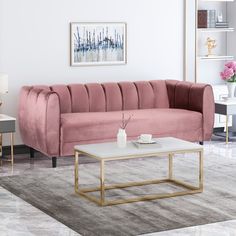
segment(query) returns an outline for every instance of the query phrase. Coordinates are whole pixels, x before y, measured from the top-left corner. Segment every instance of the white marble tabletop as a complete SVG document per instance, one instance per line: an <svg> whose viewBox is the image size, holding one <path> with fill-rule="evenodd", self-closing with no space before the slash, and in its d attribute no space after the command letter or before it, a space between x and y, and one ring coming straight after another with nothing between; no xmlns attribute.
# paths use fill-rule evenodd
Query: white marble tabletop
<svg viewBox="0 0 236 236"><path fill-rule="evenodd" d="M150 146L150 148L137 148L132 141L127 142L127 146L124 148L119 148L116 142L108 143L89 144L85 145L76 145L74 148L76 151L90 155L95 157L99 159L104 159L115 158L133 156L137 156L162 153L167 153L192 150L196 151L204 148L201 145L189 142L175 138L169 137L161 138L153 139L160 145L153 147L155 146Z"/></svg>

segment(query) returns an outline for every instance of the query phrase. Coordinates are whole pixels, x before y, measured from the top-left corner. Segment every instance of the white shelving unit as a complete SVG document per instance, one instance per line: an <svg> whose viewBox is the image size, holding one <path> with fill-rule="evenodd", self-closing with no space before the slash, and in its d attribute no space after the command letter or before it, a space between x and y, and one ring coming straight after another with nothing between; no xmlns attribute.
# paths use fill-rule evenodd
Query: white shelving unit
<svg viewBox="0 0 236 236"><path fill-rule="evenodd" d="M235 0L195 0L195 60L195 82L206 83L210 83L213 87L214 94L215 100L220 100L223 96L227 96L227 90L226 86L220 77L220 71L224 70L224 65L227 61L234 60L234 53L229 49L228 45L228 41L229 35L234 34L236 26L230 22L229 13L229 7ZM198 10L212 10L213 8L217 13L222 11L223 15L223 20L229 22L229 28L198 28ZM211 56L207 56L206 40L208 37L212 38L216 40L217 47L213 49L214 55ZM223 127L225 124L224 116L216 115L215 120L215 127Z"/></svg>
<svg viewBox="0 0 236 236"><path fill-rule="evenodd" d="M198 24L198 9L207 9L205 10L213 9L223 12L224 20L228 21L227 12L227 4L230 4L230 2L234 2L234 0L195 0L196 5L195 10L196 21L195 28L196 26L195 37L196 37L195 42L195 82L205 82L209 83L213 85L223 83L220 79L219 72L223 70L225 61L234 59L234 56L229 54L227 48L227 43L228 33L232 33L236 30L232 27L226 28L197 28ZM217 44L217 48L212 50L215 51L215 55L211 56L207 56L207 49L205 45L206 38L209 37L216 39ZM207 68L209 79L208 79L201 70L206 71ZM210 62L219 64L215 64L209 65ZM208 65L204 65L205 62Z"/></svg>

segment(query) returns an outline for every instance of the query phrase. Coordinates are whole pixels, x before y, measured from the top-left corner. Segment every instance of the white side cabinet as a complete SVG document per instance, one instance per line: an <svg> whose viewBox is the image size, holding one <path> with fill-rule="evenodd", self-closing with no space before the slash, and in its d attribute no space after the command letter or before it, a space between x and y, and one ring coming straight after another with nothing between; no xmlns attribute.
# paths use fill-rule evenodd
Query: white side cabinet
<svg viewBox="0 0 236 236"><path fill-rule="evenodd" d="M6 159L1 158L3 157L2 148L2 138L3 134L9 133L10 134L11 146L11 159L9 161L11 161L12 166L14 162L14 156L13 152L14 140L15 127L16 119L13 117L8 116L4 114L0 114L0 160L2 165L2 160L6 160ZM8 161L8 158L7 160Z"/></svg>
<svg viewBox="0 0 236 236"><path fill-rule="evenodd" d="M228 95L227 85L213 85L214 100L221 100ZM226 123L226 117L223 115L215 114L215 119L214 128L216 128L225 127ZM229 119L228 126L232 126L232 116L229 116Z"/></svg>

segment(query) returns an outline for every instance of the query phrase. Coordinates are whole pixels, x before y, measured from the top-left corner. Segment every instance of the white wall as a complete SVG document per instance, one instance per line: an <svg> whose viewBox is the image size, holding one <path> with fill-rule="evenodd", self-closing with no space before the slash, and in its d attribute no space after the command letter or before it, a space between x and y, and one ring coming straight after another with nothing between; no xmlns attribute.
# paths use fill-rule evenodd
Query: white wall
<svg viewBox="0 0 236 236"><path fill-rule="evenodd" d="M134 80L169 79L183 80L183 0L102 0L18 0L0 0L0 71L8 73L10 86L8 95L4 96L4 105L1 112L17 117L17 110L18 94L22 85L69 83L81 83L111 81ZM77 21L84 22L113 22L127 22L128 30L128 65L118 66L86 67L69 67L69 23ZM16 143L21 144L18 130L17 135Z"/></svg>
<svg viewBox="0 0 236 236"><path fill-rule="evenodd" d="M190 82L195 82L195 0L186 0L186 35L187 33L186 42L186 80Z"/></svg>

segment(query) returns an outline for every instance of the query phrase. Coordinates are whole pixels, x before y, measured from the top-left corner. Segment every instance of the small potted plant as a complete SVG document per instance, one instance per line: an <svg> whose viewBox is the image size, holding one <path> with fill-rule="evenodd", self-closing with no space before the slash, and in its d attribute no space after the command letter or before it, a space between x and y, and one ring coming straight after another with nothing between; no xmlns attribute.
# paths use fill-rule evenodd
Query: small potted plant
<svg viewBox="0 0 236 236"><path fill-rule="evenodd" d="M226 62L224 71L221 72L220 75L222 79L223 80L227 82L228 94L228 98L234 98L234 94L236 85L236 61L231 61L227 63Z"/></svg>
<svg viewBox="0 0 236 236"><path fill-rule="evenodd" d="M126 114L122 113L122 120L117 136L117 144L119 148L124 148L126 147L127 139L127 135L125 130L133 115L130 115L126 121L125 119L125 115Z"/></svg>

